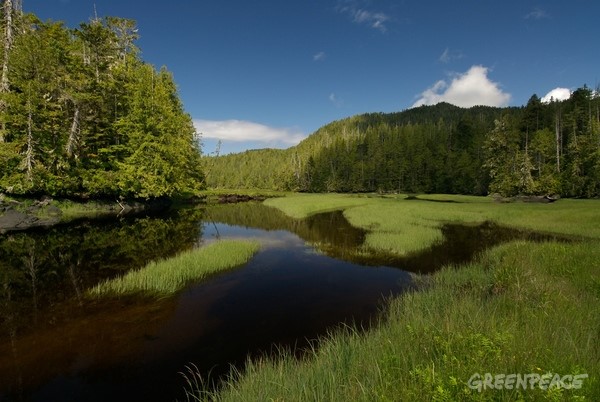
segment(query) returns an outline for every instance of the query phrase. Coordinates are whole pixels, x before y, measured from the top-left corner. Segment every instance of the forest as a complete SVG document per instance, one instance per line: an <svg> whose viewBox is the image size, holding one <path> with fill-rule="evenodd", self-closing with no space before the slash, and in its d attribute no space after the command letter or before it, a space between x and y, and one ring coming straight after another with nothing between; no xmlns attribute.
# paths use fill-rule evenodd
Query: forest
<svg viewBox="0 0 600 402"><path fill-rule="evenodd" d="M62 22L42 22L35 15L23 13L21 2L4 0L1 12L3 49L0 53L2 67L0 82L0 192L15 195L49 195L84 199L110 197L149 199L197 192L203 185L199 141L190 116L185 112L172 76L164 67L158 70L143 61L135 43L139 33L134 21L117 17L94 18L74 29L66 28Z"/></svg>
<svg viewBox="0 0 600 402"><path fill-rule="evenodd" d="M208 186L218 188L255 188L315 192L373 192L448 193L482 195L496 193L505 196L542 194L575 197L600 197L600 95L585 85L573 92L569 100L544 102L535 94L524 107L499 108L480 106L461 108L445 103L415 108L396 113L373 113L354 116L325 125L295 147L284 150L253 150L238 154L206 157Z"/></svg>

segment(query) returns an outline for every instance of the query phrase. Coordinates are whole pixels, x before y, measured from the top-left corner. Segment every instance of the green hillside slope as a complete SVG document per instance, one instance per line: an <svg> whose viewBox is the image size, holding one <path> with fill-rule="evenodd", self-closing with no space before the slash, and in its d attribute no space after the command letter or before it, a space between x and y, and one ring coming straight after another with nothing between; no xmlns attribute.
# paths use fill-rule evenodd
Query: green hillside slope
<svg viewBox="0 0 600 402"><path fill-rule="evenodd" d="M445 103L415 108L395 113L373 113L354 116L325 125L295 147L284 150L256 150L204 160L212 167L207 184L214 188L252 188L320 192L348 192L381 191L454 193L480 195L495 192L505 195L526 194L559 194L578 197L594 197L600 195L600 96L585 86L574 92L570 100L545 104L534 94L525 107L497 108L481 106L462 108Z"/></svg>

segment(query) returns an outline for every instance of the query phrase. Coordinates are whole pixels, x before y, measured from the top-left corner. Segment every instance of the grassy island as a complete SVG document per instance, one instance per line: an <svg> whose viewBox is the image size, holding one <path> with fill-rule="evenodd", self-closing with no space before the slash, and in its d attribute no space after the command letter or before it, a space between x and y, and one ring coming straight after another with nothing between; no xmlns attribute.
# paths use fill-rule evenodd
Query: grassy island
<svg viewBox="0 0 600 402"><path fill-rule="evenodd" d="M176 293L192 281L199 280L211 274L241 265L249 260L258 250L260 246L257 242L243 241L219 241L208 246L188 251L170 259L150 263L145 267L139 270L129 272L123 276L103 282L91 289L88 294L93 297L116 296L135 294L143 294L161 297Z"/></svg>

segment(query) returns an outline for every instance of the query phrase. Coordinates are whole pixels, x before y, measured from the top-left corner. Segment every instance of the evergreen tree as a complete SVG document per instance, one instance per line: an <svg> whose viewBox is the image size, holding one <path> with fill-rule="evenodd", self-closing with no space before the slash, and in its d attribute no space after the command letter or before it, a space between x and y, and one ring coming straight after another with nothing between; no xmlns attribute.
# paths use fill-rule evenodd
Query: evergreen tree
<svg viewBox="0 0 600 402"><path fill-rule="evenodd" d="M165 68L158 72L140 59L135 43L137 32L134 21L112 17L92 20L73 30L66 29L62 23L42 22L32 14L20 18L23 28L11 43L8 51L10 62L6 80L11 85L0 97L4 129L0 149L0 191L16 194L42 193L75 197L125 197L150 198L170 196L199 190L204 181L200 167L200 147L191 118L183 109L172 77Z"/></svg>

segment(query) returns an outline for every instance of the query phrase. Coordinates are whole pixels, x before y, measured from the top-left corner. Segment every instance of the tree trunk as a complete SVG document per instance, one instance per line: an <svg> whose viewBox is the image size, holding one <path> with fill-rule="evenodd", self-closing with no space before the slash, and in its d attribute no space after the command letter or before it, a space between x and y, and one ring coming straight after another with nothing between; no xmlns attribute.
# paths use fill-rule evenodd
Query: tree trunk
<svg viewBox="0 0 600 402"><path fill-rule="evenodd" d="M33 132L32 128L33 124L33 119L32 114L31 103L29 100L27 127L27 150L26 150L24 163L27 170L27 179L33 182L33 166L34 162L33 139Z"/></svg>
<svg viewBox="0 0 600 402"><path fill-rule="evenodd" d="M79 107L75 103L75 108L73 120L69 134L69 137L65 149L66 152L69 157L75 156L77 159L77 154L75 153L79 140L80 125L79 121L80 111Z"/></svg>
<svg viewBox="0 0 600 402"><path fill-rule="evenodd" d="M2 72L0 80L0 115L5 114L7 106L3 95L9 92L9 82L8 78L9 68L9 56L13 40L13 22L12 18L13 14L13 5L12 0L5 0L4 3L5 28L4 43L4 52L3 57ZM0 126L0 143L4 142L5 140L6 123L3 117Z"/></svg>
<svg viewBox="0 0 600 402"><path fill-rule="evenodd" d="M555 120L555 129L556 151L556 169L557 173L560 173L560 156L561 146L560 123L560 108L558 105Z"/></svg>
<svg viewBox="0 0 600 402"><path fill-rule="evenodd" d="M9 54L12 46L13 38L13 18L12 20L13 12L13 5L12 0L5 0L4 3L5 28L4 43L4 53L2 69L2 73L0 81L0 92L5 93L9 91L9 83L8 79L9 67Z"/></svg>

